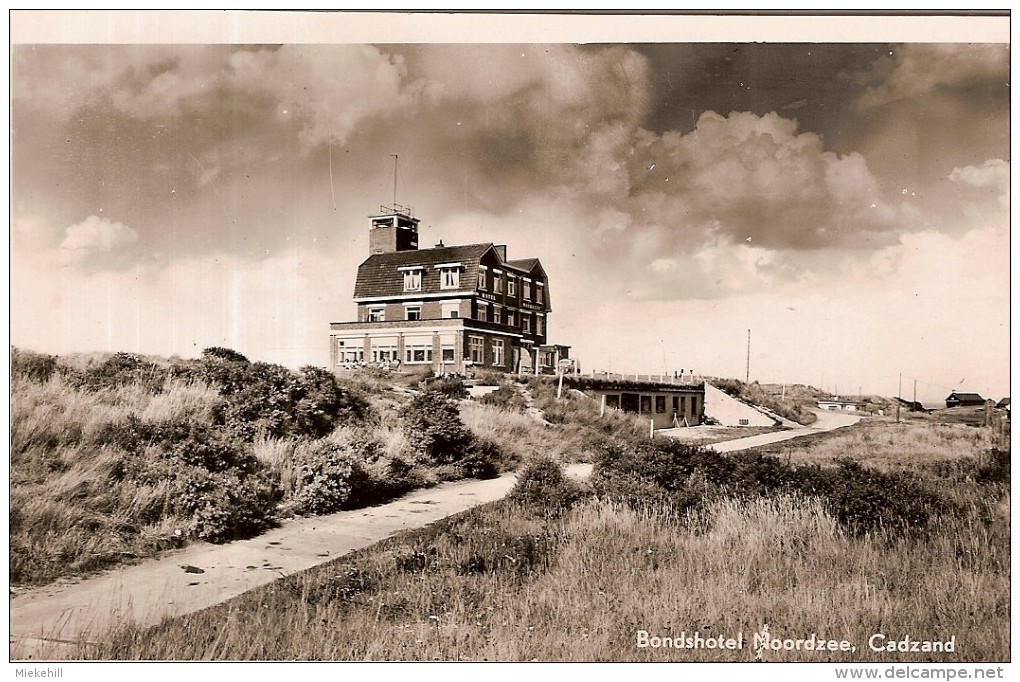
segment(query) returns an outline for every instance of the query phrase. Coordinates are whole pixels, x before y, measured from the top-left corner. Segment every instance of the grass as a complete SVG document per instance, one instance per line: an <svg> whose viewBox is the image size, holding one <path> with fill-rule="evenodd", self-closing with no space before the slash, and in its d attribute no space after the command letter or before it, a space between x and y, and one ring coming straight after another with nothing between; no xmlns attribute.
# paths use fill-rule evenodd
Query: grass
<svg viewBox="0 0 1020 682"><path fill-rule="evenodd" d="M616 478L651 504L627 505L558 484L550 469L529 492L560 496L550 505L503 500L400 536L194 614L143 629L126 624L96 644L79 645L80 658L168 660L412 660L589 661L754 660L751 638L767 624L772 637L849 639L857 652L765 652L765 660L883 661L999 661L1009 659L1010 549L1008 469L986 477L990 430L924 420L868 419L851 428L760 449L780 456L777 465L746 455L738 469L715 466L710 458L659 457L652 479ZM59 372L43 383L15 377L12 383L11 577L14 584L43 582L163 551L182 542L181 519L151 513L173 495L170 478L143 485L118 476L124 453L103 434L135 413L149 420L207 421L217 393L201 384L168 384L156 395L133 384L86 393L64 385ZM642 422L620 412L600 418L597 404L572 392L557 401L553 382L534 377L524 386L530 409L521 413L461 400L460 417L474 437L504 446L507 460L579 461L603 451L595 443L621 444L640 457L650 451ZM408 456L408 438L396 425L411 394L377 377L354 378L374 415L358 423L339 425L324 439L258 437L247 446L259 466L272 473L285 501L301 494L308 462L325 461L338 447L346 463L368 442L357 468L369 481L388 481L395 461ZM846 492L862 510L873 498L909 505L912 488L940 499L939 511L906 528L875 524L852 530L831 498ZM657 636L745 634L743 651L648 649L635 646L639 629ZM957 654L890 654L866 648L874 632L957 639ZM847 483L809 492L757 485L785 471L782 464L822 467L812 480ZM401 478L427 486L450 472L410 465ZM657 496L653 486L672 486L687 463L678 496ZM882 476L831 465L842 458L857 461Z"/></svg>
<svg viewBox="0 0 1020 682"><path fill-rule="evenodd" d="M302 410L317 433L299 432L300 424L256 409L243 412L229 407L232 396L205 377L209 359L190 362L105 353L56 358L13 349L11 393L10 577L16 591L67 576L82 575L178 548L197 538L218 541L250 536L295 513L383 501L413 489L485 471L507 466L497 446L472 453L470 467L434 467L418 461L400 425L411 391L364 370L339 385L359 408L356 420L339 414L324 426L321 405L332 399L329 376L319 378L321 388L294 409L292 417ZM246 364L232 367L236 380L271 407L275 398L253 381L300 376L277 366ZM510 418L494 408L472 405L474 425L493 434L492 443L506 442L490 427ZM287 432L275 435L259 430L261 424L289 425ZM245 407L245 399L234 400L235 406Z"/></svg>
<svg viewBox="0 0 1020 682"><path fill-rule="evenodd" d="M774 454L795 464L829 464L839 457L848 457L868 466L886 471L915 470L920 467L964 459L976 462L986 455L994 443L992 431L958 424L942 424L921 418L902 421L898 424L887 418L867 418L852 426L835 431L763 447L760 451Z"/></svg>
<svg viewBox="0 0 1020 682"><path fill-rule="evenodd" d="M503 501L398 537L354 555L254 591L213 608L145 630L126 627L98 647L81 646L81 657L107 659L630 661L750 661L756 656L749 643L743 651L640 649L635 646L638 629L665 636L698 630L704 635L743 633L747 641L767 623L773 636L798 638L810 635L849 640L858 647L855 653L766 652L764 660L883 661L995 661L1009 658L1009 517L999 515L982 525L965 518L940 520L926 537L847 536L815 499L796 497L744 501L718 500L702 511L677 517L666 510L637 510L590 498L559 519L543 519ZM867 650L867 640L874 632L957 639L958 654L888 654Z"/></svg>

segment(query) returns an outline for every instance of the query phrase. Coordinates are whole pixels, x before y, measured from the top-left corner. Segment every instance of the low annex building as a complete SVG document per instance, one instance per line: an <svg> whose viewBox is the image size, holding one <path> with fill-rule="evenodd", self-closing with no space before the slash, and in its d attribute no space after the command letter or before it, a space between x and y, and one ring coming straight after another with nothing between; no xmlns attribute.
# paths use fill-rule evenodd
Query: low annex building
<svg viewBox="0 0 1020 682"><path fill-rule="evenodd" d="M463 373L471 367L491 368L508 372L555 373L570 365L569 346L547 343L548 316L551 311L548 277L538 258L508 259L506 246L489 243L449 246L439 243L432 248L418 249L418 223L406 206L381 207L380 214L370 216L370 256L359 266L354 293L359 320L330 323L331 366L334 371L366 364L404 368L431 367L434 371Z"/></svg>
<svg viewBox="0 0 1020 682"><path fill-rule="evenodd" d="M612 409L633 413L652 421L655 429L701 425L705 419L705 382L678 383L631 381L597 377L583 377L571 381L570 385L595 397L601 404L601 411Z"/></svg>

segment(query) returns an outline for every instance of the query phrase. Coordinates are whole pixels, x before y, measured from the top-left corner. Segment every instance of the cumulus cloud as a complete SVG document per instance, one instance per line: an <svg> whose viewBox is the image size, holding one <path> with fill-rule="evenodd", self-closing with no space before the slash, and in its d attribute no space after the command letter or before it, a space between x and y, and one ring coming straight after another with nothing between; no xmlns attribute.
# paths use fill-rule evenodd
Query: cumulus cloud
<svg viewBox="0 0 1020 682"><path fill-rule="evenodd" d="M125 249L138 241L138 234L132 227L92 215L81 222L66 228L64 239L59 246L62 261L66 264L100 266L113 264L117 262Z"/></svg>
<svg viewBox="0 0 1020 682"><path fill-rule="evenodd" d="M15 101L69 117L79 106L108 104L127 117L149 120L199 112L207 117L219 114L225 102L235 115L237 109L268 109L279 125L295 125L303 142L313 146L329 139L344 142L363 119L406 111L410 95L402 89L403 66L399 57L386 56L375 47L362 45L288 46L258 49L211 46L117 46L88 49L63 55L67 62L58 63L50 48L42 48L42 55L30 54L23 48L16 51L15 63L25 65L12 95Z"/></svg>
<svg viewBox="0 0 1020 682"><path fill-rule="evenodd" d="M993 44L928 44L918 43L901 46L893 50L894 65L878 84L867 89L858 102L862 108L878 107L895 101L910 99L941 90L963 90L990 83L1009 83L1009 49L1007 45ZM874 68L879 73L889 70L885 65Z"/></svg>

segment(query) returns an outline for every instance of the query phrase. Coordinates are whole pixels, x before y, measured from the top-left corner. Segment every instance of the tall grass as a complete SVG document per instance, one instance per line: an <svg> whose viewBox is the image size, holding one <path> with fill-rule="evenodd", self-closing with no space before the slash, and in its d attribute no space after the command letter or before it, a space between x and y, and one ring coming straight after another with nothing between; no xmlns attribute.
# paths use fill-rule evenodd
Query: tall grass
<svg viewBox="0 0 1020 682"><path fill-rule="evenodd" d="M773 637L803 638L812 634L854 642L856 652L765 651L764 660L833 661L995 661L1009 657L1009 561L1008 518L996 518L976 532L964 519L939 521L928 536L908 539L879 533L857 538L844 533L816 499L785 496L771 499L717 500L701 511L681 515L591 499L556 520L527 515L508 502L497 503L392 540L353 556L249 593L215 608L145 630L126 628L97 647L81 647L82 657L112 659L238 659L588 661L754 660L751 638L767 624ZM744 634L744 651L642 649L635 646L638 629L660 636ZM933 638L957 637L957 654L890 654L868 650L867 640L875 632Z"/></svg>

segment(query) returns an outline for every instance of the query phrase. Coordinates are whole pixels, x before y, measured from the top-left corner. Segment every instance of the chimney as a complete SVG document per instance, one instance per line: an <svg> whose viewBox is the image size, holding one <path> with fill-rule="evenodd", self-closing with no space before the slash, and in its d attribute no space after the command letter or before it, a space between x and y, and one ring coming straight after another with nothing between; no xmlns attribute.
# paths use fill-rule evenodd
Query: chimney
<svg viewBox="0 0 1020 682"><path fill-rule="evenodd" d="M444 244L442 240L441 239L435 244L435 248L444 248L445 245Z"/></svg>
<svg viewBox="0 0 1020 682"><path fill-rule="evenodd" d="M500 257L504 262L507 260L507 249L506 245L494 245L495 250L496 250Z"/></svg>

